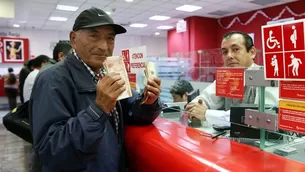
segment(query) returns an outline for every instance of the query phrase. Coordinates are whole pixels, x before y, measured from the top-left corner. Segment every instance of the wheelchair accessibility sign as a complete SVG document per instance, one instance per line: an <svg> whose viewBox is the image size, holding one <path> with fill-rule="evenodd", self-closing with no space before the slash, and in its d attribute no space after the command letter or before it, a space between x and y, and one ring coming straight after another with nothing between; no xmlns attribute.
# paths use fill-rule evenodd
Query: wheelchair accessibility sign
<svg viewBox="0 0 305 172"><path fill-rule="evenodd" d="M300 70L305 68L305 38L304 34L305 24L305 20L301 19L277 24L269 25L262 26L263 55L265 71L265 79L270 80L301 80L305 81L305 70Z"/></svg>
<svg viewBox="0 0 305 172"><path fill-rule="evenodd" d="M269 37L267 39L266 44L269 49L274 49L275 47L279 48L281 47L280 43L273 34L273 32L271 29L269 32Z"/></svg>

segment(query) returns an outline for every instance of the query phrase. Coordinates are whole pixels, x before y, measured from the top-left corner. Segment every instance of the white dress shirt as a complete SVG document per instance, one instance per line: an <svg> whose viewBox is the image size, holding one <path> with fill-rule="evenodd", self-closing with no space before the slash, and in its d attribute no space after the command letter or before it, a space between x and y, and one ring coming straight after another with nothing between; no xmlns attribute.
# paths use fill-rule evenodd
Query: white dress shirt
<svg viewBox="0 0 305 172"><path fill-rule="evenodd" d="M209 108L206 112L206 119L209 124L209 125L213 124L230 126L230 111L218 110L217 109L224 107L225 99L221 97L216 96L216 81L214 81L214 82L201 92L201 94L192 101L197 103L199 99L203 100ZM279 97L279 88L277 87L266 87L265 90L265 104L273 105L277 106L278 105ZM259 96L259 92L257 87L255 99L255 104L258 104ZM252 66L247 69L251 70L258 70L260 66L253 64Z"/></svg>
<svg viewBox="0 0 305 172"><path fill-rule="evenodd" d="M27 77L24 84L23 93L24 100L25 102L29 100L31 95L33 86L37 75L38 75L39 71L40 70L34 69Z"/></svg>

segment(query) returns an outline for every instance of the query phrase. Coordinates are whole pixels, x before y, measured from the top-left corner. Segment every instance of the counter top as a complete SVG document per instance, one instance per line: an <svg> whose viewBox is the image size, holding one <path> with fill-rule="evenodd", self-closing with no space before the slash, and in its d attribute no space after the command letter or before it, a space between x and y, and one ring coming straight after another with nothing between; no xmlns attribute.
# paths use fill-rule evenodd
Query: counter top
<svg viewBox="0 0 305 172"><path fill-rule="evenodd" d="M128 156L130 160L131 171L197 171L232 171L236 172L241 171L254 172L261 171L294 172L305 171L305 164L290 160L283 157L266 152L259 149L223 138L213 139L208 136L199 134L203 132L162 118L157 118L151 126L130 126L126 127L126 148Z"/></svg>

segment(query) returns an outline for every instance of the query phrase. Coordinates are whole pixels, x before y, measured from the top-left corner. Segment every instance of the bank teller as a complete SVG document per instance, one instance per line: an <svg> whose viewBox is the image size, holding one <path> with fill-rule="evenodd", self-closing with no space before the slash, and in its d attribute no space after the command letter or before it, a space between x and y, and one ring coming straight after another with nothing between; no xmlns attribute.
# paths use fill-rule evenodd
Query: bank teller
<svg viewBox="0 0 305 172"><path fill-rule="evenodd" d="M229 125L230 116L230 112L228 107L225 103L225 98L216 96L216 81L215 81L200 93L202 94L197 97L190 103L186 106L186 110L188 113L191 119L194 117L201 120L206 121L210 124ZM222 41L221 45L221 49L225 67L242 67L253 70L259 69L259 66L254 63L254 59L256 55L256 50L254 46L252 38L246 33L234 31L225 34ZM245 96L241 103L250 104L258 104L258 88L249 86L251 87L245 87ZM278 87L267 87L265 90L265 104L277 105L279 97L278 92L279 92Z"/></svg>
<svg viewBox="0 0 305 172"><path fill-rule="evenodd" d="M171 95L172 95L173 100L174 104L176 102L187 102L187 97L188 93L192 92L194 90L193 87L190 82L189 82L185 80L177 80L172 86L170 90Z"/></svg>

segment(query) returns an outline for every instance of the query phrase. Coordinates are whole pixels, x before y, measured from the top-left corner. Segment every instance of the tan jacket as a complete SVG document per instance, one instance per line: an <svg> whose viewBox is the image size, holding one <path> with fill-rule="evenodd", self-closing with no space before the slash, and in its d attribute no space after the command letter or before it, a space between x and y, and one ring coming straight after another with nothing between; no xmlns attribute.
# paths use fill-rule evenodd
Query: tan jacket
<svg viewBox="0 0 305 172"><path fill-rule="evenodd" d="M8 82L9 74L7 74L3 76L4 80L4 87L14 87L18 88L19 84L19 82L16 75L14 74L15 75L17 80L15 84L9 84Z"/></svg>

